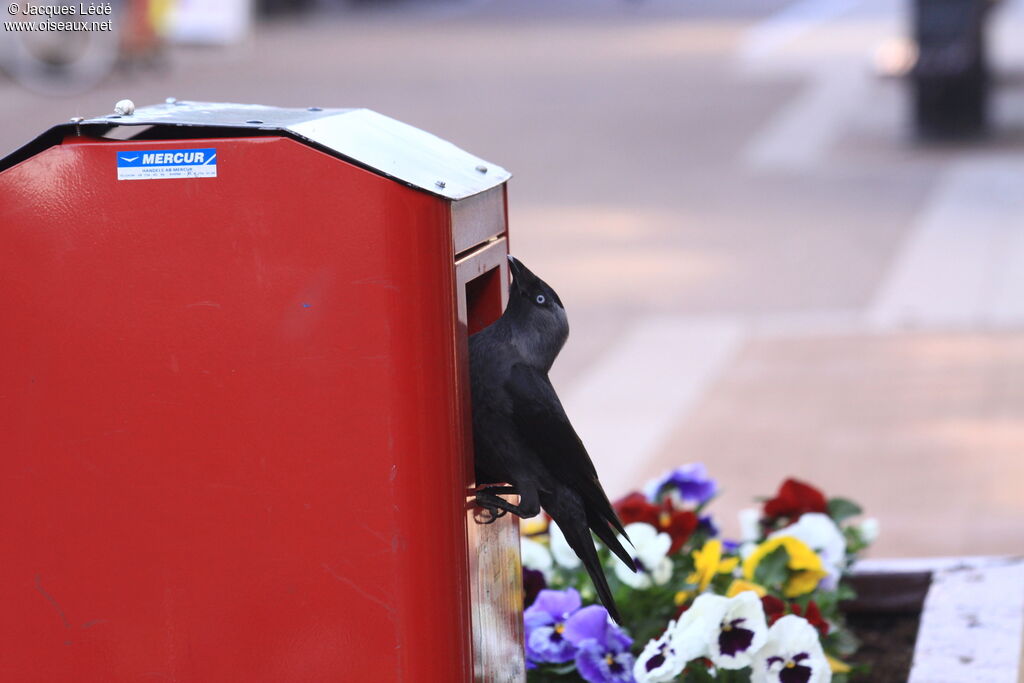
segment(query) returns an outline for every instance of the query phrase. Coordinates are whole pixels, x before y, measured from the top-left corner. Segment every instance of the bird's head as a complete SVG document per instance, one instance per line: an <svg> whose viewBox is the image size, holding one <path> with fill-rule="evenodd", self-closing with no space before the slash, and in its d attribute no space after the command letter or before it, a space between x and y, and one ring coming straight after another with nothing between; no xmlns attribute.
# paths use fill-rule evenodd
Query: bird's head
<svg viewBox="0 0 1024 683"><path fill-rule="evenodd" d="M568 338L569 328L567 317L561 300L552 288L523 265L521 261L509 255L510 268L513 278L509 296L509 302L503 317L507 318L512 328L512 341L527 361L540 368L548 371Z"/></svg>

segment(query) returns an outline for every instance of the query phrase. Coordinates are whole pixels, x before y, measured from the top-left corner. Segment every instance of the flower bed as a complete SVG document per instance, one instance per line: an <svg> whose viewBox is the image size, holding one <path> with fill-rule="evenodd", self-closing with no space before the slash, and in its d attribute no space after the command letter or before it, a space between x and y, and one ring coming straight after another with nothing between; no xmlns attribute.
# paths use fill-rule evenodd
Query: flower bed
<svg viewBox="0 0 1024 683"><path fill-rule="evenodd" d="M870 520L852 523L862 510L844 498L829 499L810 485L790 478L760 509L743 512L743 537L734 541L722 539L707 509L718 489L701 464L681 467L617 502L615 506L634 545L629 547L639 571L635 574L598 546L623 620L618 626L595 600L592 585L555 524L544 522L523 524L526 649L530 681L647 682L751 681L755 683L842 683L859 670L847 661L858 645L840 610L840 603L855 596L849 581L849 565L877 534L877 525Z"/></svg>

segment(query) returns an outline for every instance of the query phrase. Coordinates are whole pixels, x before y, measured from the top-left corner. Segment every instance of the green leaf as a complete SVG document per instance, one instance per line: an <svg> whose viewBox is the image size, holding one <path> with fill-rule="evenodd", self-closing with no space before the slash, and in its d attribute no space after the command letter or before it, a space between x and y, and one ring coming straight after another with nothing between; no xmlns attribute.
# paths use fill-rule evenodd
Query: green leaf
<svg viewBox="0 0 1024 683"><path fill-rule="evenodd" d="M716 680L720 683L750 683L751 670L749 667L737 670L718 669Z"/></svg>
<svg viewBox="0 0 1024 683"><path fill-rule="evenodd" d="M527 672L527 679L528 683L566 683L569 681L576 681L580 680L579 676L575 673L575 664L556 666L558 667L547 664L538 667Z"/></svg>
<svg viewBox="0 0 1024 683"><path fill-rule="evenodd" d="M833 498L828 501L828 512L830 517L838 524L847 519L853 517L862 513L863 511L861 507L852 501L842 498Z"/></svg>
<svg viewBox="0 0 1024 683"><path fill-rule="evenodd" d="M842 659L850 656L856 652L860 646L860 641L852 632L846 629L841 629L838 633L836 645L836 651Z"/></svg>
<svg viewBox="0 0 1024 683"><path fill-rule="evenodd" d="M686 683L715 683L716 679L710 672L699 663L693 662L686 667L682 681Z"/></svg>
<svg viewBox="0 0 1024 683"><path fill-rule="evenodd" d="M836 595L837 601L843 601L856 599L857 593L855 589L846 581L841 581L836 590L837 596Z"/></svg>
<svg viewBox="0 0 1024 683"><path fill-rule="evenodd" d="M763 558L756 568L754 576L754 582L766 586L776 587L784 584L789 577L788 569L789 555L785 547L780 546Z"/></svg>
<svg viewBox="0 0 1024 683"><path fill-rule="evenodd" d="M569 663L560 665L553 665L548 667L549 671L558 675L564 675L576 670L576 666L574 662Z"/></svg>

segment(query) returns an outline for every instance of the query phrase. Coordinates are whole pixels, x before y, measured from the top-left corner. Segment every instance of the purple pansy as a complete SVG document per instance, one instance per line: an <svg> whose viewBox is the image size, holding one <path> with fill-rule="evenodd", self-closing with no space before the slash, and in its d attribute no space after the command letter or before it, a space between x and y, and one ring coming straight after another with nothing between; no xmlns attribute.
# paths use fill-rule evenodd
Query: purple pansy
<svg viewBox="0 0 1024 683"><path fill-rule="evenodd" d="M720 530L714 523L711 515L705 515L699 517L698 529L706 533L710 538L714 538L718 537Z"/></svg>
<svg viewBox="0 0 1024 683"><path fill-rule="evenodd" d="M605 608L597 605L592 605L577 612L566 625L565 636L579 648L575 658L577 670L583 679L591 683L633 683L634 658L629 649L632 644L631 638L611 621Z"/></svg>
<svg viewBox="0 0 1024 683"><path fill-rule="evenodd" d="M695 506L703 505L717 494L717 484L715 480L709 477L705 466L699 462L682 466L657 479L651 481L644 487L644 492L648 499L656 503L666 496L672 496L678 502Z"/></svg>
<svg viewBox="0 0 1024 683"><path fill-rule="evenodd" d="M590 640L581 645L576 657L577 670L583 679L591 683L634 683L633 669L634 665L634 657L628 650L622 651L613 651L604 649L595 641Z"/></svg>
<svg viewBox="0 0 1024 683"><path fill-rule="evenodd" d="M524 611L526 654L529 661L538 662L562 663L571 661L576 655L577 645L566 637L566 630L571 617L578 611L581 605L581 597L576 589L570 588L563 591L549 590L541 590L532 605Z"/></svg>

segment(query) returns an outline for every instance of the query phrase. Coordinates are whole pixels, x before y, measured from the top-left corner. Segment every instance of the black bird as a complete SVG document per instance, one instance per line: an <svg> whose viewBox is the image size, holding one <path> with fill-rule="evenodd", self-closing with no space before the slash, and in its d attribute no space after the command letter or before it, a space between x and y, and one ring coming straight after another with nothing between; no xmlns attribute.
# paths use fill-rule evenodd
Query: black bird
<svg viewBox="0 0 1024 683"><path fill-rule="evenodd" d="M537 515L542 507L561 528L568 544L581 559L607 612L618 622L619 615L598 558L590 531L635 572L633 559L620 544L615 532L627 536L601 485L594 466L584 446L569 421L547 374L570 333L565 310L556 292L513 257L509 256L513 278L507 308L498 320L469 339L475 466L477 483L511 485L485 487L477 492L477 504L489 511L492 521L509 511L525 519ZM514 506L497 494L518 494L521 502Z"/></svg>

